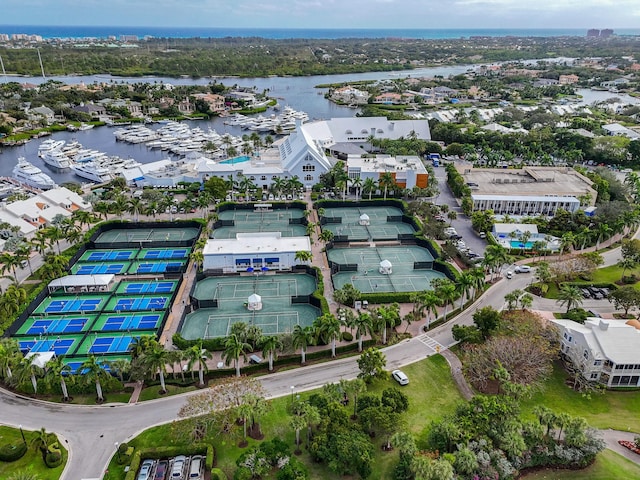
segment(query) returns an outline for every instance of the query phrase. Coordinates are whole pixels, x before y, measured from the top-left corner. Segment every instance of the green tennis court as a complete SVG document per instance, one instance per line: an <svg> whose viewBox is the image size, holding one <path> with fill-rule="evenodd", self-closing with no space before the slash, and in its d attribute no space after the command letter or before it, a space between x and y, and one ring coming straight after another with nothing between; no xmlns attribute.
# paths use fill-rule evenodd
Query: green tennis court
<svg viewBox="0 0 640 480"><path fill-rule="evenodd" d="M35 353L54 352L58 356L73 355L80 344L84 335L78 334L73 335L56 336L52 335L40 336L29 338L18 338L19 347L22 352L31 352Z"/></svg>
<svg viewBox="0 0 640 480"><path fill-rule="evenodd" d="M274 298L282 297L288 300L291 296L302 295L310 295L316 290L316 281L312 276L304 274L283 274L281 275L249 276L231 277L208 277L198 282L194 290L193 297L199 300L216 299L222 302L241 300L245 302L249 295L256 293L264 297Z"/></svg>
<svg viewBox="0 0 640 480"><path fill-rule="evenodd" d="M181 332L185 339L226 337L232 324L238 322L243 322L260 326L265 334L280 334L292 331L295 325L309 326L320 314L320 310L307 303L292 303L291 297L310 295L316 290L316 281L312 276L304 274L286 274L280 275L229 277L209 277L197 283L193 296L199 300L218 300L218 308L201 308L186 316ZM250 312L247 308L248 297L256 292L262 299L262 310Z"/></svg>
<svg viewBox="0 0 640 480"><path fill-rule="evenodd" d="M339 208L326 208L323 217L329 219L340 219L340 223L324 223L321 229L331 231L335 237L346 237L348 241L396 240L401 235L410 235L416 231L410 224L402 222L402 210L395 207L341 207Z"/></svg>
<svg viewBox="0 0 640 480"><path fill-rule="evenodd" d="M196 238L198 234L198 228L137 228L135 229L115 229L106 231L100 234L94 243L97 245L125 242L131 243L146 242L171 241L178 241L191 240Z"/></svg>
<svg viewBox="0 0 640 480"><path fill-rule="evenodd" d="M431 288L431 280L438 278L445 278L444 274L428 268L420 269L414 269L415 263L427 265L435 260L427 249L414 245L394 247L334 248L329 250L327 254L330 261L343 266L349 265L357 267L357 271L340 271L332 276L334 288L338 289L349 283L359 290L364 293L389 292L409 292L426 290ZM388 260L392 267L392 274L380 274L380 263L384 260Z"/></svg>
<svg viewBox="0 0 640 480"><path fill-rule="evenodd" d="M130 268L131 262L127 261L107 262L90 262L86 263L82 261L79 261L72 266L71 271L73 274L84 275L111 274L118 275L126 273Z"/></svg>
<svg viewBox="0 0 640 480"><path fill-rule="evenodd" d="M56 314L60 315L64 314L85 313L83 312L92 313L99 312L102 308L104 304L110 295L55 295L57 296L45 298L38 307L34 310L34 314Z"/></svg>
<svg viewBox="0 0 640 480"><path fill-rule="evenodd" d="M176 273L182 272L187 261L186 259L174 259L176 260L158 261L151 261L143 260L131 262L127 271L130 274L153 274Z"/></svg>
<svg viewBox="0 0 640 480"><path fill-rule="evenodd" d="M156 331L143 331L136 332L135 336L127 333L121 333L117 332L109 333L99 333L87 335L77 349L76 355L99 354L128 353L130 344L139 336L156 336Z"/></svg>
<svg viewBox="0 0 640 480"><path fill-rule="evenodd" d="M117 261L130 260L134 258L136 251L131 249L121 250L109 250L111 249L102 250L90 249L85 251L78 261L79 262L100 262Z"/></svg>
<svg viewBox="0 0 640 480"><path fill-rule="evenodd" d="M223 222L223 226L216 229L213 233L212 238L219 239L224 239L235 238L237 233L275 232L281 232L283 236L287 237L292 236L304 236L306 233L306 227L301 223L291 223L291 221L298 222L304 217L303 210L297 209L288 209L284 210L255 211L251 210L227 210L219 213L219 220ZM233 221L233 226L224 225L224 222L229 222Z"/></svg>

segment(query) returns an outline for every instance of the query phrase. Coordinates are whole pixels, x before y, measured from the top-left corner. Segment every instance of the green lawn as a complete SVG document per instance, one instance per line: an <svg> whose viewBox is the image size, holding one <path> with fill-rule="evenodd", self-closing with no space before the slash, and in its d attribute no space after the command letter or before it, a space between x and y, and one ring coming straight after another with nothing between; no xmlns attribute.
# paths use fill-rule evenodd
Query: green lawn
<svg viewBox="0 0 640 480"><path fill-rule="evenodd" d="M556 470L546 469L520 477L524 480L601 480L624 479L640 479L640 466L628 460L624 457L610 450L605 450L597 456L597 458L593 465L583 470Z"/></svg>
<svg viewBox="0 0 640 480"><path fill-rule="evenodd" d="M592 277L592 280L587 281L579 280L572 281L572 283L588 285L597 284L607 284L605 283L613 284L621 280L622 276L622 269L615 265L605 267L595 270ZM558 298L558 289L556 285L550 282L545 298ZM625 276L634 274L640 278L640 266L634 269L628 269L624 272ZM634 284L635 289L640 289L640 282Z"/></svg>
<svg viewBox="0 0 640 480"><path fill-rule="evenodd" d="M195 386L185 387L181 387L173 385L168 384L166 385L167 393L163 395L160 393L161 385L156 385L148 387L143 388L141 392L139 397L139 401L145 401L179 394L184 393L195 390L196 388Z"/></svg>
<svg viewBox="0 0 640 480"><path fill-rule="evenodd" d="M453 410L458 401L462 399L450 375L449 367L445 359L438 355L405 367L403 369L412 382L401 390L410 397L410 409L405 418L411 431L417 434L432 421ZM291 400L288 395L271 401L272 408L270 412L261 422L262 429L266 439L278 436L291 445L293 450L295 434L289 427L289 415L287 408ZM173 446L190 441L179 438L172 429L171 424L148 429L129 443L138 449L153 446ZM238 439L211 435L210 441L215 447L218 464L231 478L235 467L235 461L243 450L237 447ZM380 480L392 478L391 472L397 460L397 452L384 453L379 447L383 439L377 439L375 447L376 460L370 480ZM300 459L308 466L311 480L322 480L336 476L324 466L313 462L304 449ZM109 466L110 480L120 480L124 478L123 466L119 466L114 458ZM376 382L369 387L369 391L380 393L383 389L397 385L392 379ZM315 392L303 392L300 396L303 400ZM353 405L346 406L351 414ZM250 445L254 445L256 441L249 439Z"/></svg>
<svg viewBox="0 0 640 480"><path fill-rule="evenodd" d="M59 480L67 460L67 451L60 443L60 447L63 455L63 461L61 465L55 468L51 469L46 466L39 451L30 446L27 452L21 459L10 463L0 462L0 478L5 479L10 475L22 471L27 471L36 475L39 480ZM0 426L0 445L21 442L22 440L20 430L4 426ZM32 438L37 436L36 432L23 430L28 444L30 444Z"/></svg>
<svg viewBox="0 0 640 480"><path fill-rule="evenodd" d="M630 391L624 392L606 391L602 394L595 393L588 395L584 395L569 388L564 383L566 376L560 365L556 364L551 378L545 383L543 388L530 399L524 401L522 407L524 414L533 418L532 410L537 405L543 405L557 412L565 412L571 415L584 417L589 424L597 428L609 428L626 431L640 432L640 391Z"/></svg>

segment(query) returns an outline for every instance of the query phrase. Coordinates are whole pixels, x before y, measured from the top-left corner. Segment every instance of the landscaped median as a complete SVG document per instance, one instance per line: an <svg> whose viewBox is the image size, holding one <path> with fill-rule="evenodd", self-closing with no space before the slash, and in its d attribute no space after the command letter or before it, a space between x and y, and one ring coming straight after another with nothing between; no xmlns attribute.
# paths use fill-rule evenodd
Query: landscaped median
<svg viewBox="0 0 640 480"><path fill-rule="evenodd" d="M34 480L56 480L60 478L66 464L68 457L67 451L61 444L55 434L44 430L36 431L0 426L0 479L9 480L20 473L31 473Z"/></svg>

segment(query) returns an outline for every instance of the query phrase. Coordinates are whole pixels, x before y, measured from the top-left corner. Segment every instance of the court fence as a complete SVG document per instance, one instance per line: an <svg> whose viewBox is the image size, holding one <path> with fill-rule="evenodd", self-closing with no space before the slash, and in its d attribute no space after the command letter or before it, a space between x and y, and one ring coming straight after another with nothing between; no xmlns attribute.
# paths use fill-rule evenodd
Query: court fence
<svg viewBox="0 0 640 480"><path fill-rule="evenodd" d="M104 223L98 226L93 234L85 245L85 249L122 249L138 247L142 244L146 248L194 247L193 246L202 233L203 224L198 221L190 220L160 221L139 223L114 220L109 222ZM173 229L180 230L187 228L193 228L197 229L197 233L194 238L181 240L159 240L141 241L98 242L98 238L104 233L113 230L136 230Z"/></svg>
<svg viewBox="0 0 640 480"><path fill-rule="evenodd" d="M306 210L307 206L305 202L298 200L293 200L295 201L283 202L264 201L256 202L239 203L229 202L224 202L218 205L218 212L222 212L230 210L238 210L236 211L248 210L253 211L256 205L264 204L266 203L271 204L271 210Z"/></svg>

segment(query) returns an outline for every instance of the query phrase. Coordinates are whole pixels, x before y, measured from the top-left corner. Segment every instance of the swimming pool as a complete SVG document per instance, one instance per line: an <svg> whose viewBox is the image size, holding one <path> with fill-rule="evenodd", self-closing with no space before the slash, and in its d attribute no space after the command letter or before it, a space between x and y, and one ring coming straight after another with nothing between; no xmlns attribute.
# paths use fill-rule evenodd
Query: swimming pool
<svg viewBox="0 0 640 480"><path fill-rule="evenodd" d="M221 164L234 164L243 163L251 160L249 156L239 156L237 157L232 158L219 162Z"/></svg>
<svg viewBox="0 0 640 480"><path fill-rule="evenodd" d="M533 247L533 242L527 242L526 244L520 241L516 240L511 240L510 242L511 248L516 248L523 249L521 248L528 249L532 249Z"/></svg>

